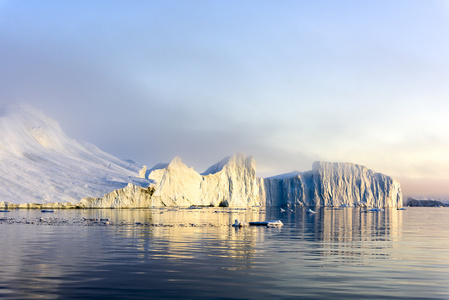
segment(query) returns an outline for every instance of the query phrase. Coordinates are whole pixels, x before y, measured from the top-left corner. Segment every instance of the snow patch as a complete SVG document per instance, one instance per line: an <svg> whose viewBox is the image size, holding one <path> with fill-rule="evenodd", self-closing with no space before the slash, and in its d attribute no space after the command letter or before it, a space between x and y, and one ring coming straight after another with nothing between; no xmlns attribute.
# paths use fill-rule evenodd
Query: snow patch
<svg viewBox="0 0 449 300"><path fill-rule="evenodd" d="M224 167L229 161L231 157L232 156L228 156L217 163L211 166L205 171L200 175L207 175L214 174L221 171Z"/></svg>

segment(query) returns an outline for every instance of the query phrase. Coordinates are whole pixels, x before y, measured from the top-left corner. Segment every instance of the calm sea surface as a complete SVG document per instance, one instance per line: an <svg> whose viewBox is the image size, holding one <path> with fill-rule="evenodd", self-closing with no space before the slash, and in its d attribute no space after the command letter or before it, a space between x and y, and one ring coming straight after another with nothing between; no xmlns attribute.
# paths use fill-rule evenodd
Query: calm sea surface
<svg viewBox="0 0 449 300"><path fill-rule="evenodd" d="M390 210L372 213L363 213L358 209L330 210L322 209L315 215L307 215L304 208L282 213L277 209L229 209L206 208L202 209L95 210L61 210L54 213L45 213L35 210L14 210L10 212L0 212L0 299L299 299L449 299L449 208L408 208L404 211ZM281 228L252 227L234 228L230 226L236 218L247 222L279 218L285 225Z"/></svg>

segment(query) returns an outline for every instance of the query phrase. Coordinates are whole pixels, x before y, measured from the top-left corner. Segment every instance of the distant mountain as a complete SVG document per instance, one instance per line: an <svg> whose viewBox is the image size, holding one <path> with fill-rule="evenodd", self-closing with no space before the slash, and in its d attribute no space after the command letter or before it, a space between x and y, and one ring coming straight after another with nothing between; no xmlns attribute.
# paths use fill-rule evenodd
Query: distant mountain
<svg viewBox="0 0 449 300"><path fill-rule="evenodd" d="M20 203L77 202L82 198L88 196L100 197L116 189L124 188L129 183L140 186L146 186L150 183L147 179L137 178L140 166L133 162L122 160L102 151L92 144L79 142L66 136L56 121L48 117L38 110L28 105L22 104L6 107L0 113L0 202Z"/></svg>
<svg viewBox="0 0 449 300"><path fill-rule="evenodd" d="M407 206L427 207L436 207L440 206L449 207L449 200L437 199L426 198L418 197L409 197L407 200Z"/></svg>

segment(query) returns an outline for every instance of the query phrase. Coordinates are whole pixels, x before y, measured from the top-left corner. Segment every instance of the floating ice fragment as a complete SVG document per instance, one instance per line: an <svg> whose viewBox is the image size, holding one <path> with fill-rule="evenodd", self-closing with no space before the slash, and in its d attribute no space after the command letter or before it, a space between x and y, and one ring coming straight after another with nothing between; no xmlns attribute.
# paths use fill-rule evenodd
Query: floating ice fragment
<svg viewBox="0 0 449 300"><path fill-rule="evenodd" d="M270 228L279 227L283 226L283 223L279 220L275 220L277 221L268 221L267 227Z"/></svg>
<svg viewBox="0 0 449 300"><path fill-rule="evenodd" d="M240 220L236 219L234 224L231 226L236 227L241 227L249 225L247 223L243 221L238 221Z"/></svg>
<svg viewBox="0 0 449 300"><path fill-rule="evenodd" d="M374 212L381 212L385 210L378 208L370 208L372 209L368 209L362 212L365 212L363 213Z"/></svg>
<svg viewBox="0 0 449 300"><path fill-rule="evenodd" d="M249 225L255 226L259 226L276 227L283 226L283 223L279 220L273 220L269 221L263 221L249 222Z"/></svg>

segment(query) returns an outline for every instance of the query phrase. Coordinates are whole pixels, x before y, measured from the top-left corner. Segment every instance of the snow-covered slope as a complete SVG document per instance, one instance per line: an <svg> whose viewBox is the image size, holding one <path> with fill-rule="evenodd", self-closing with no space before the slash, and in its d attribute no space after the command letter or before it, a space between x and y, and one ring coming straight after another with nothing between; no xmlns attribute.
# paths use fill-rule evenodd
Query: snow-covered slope
<svg viewBox="0 0 449 300"><path fill-rule="evenodd" d="M139 186L145 186L149 184L148 179L137 178L139 167L134 162L121 160L100 150L96 146L86 143L80 143L66 136L56 121L46 116L40 111L28 105L23 104L6 107L0 113L0 201L15 203L30 203L67 202L76 203L82 198L87 196L100 197L116 189L124 188L130 182Z"/></svg>

